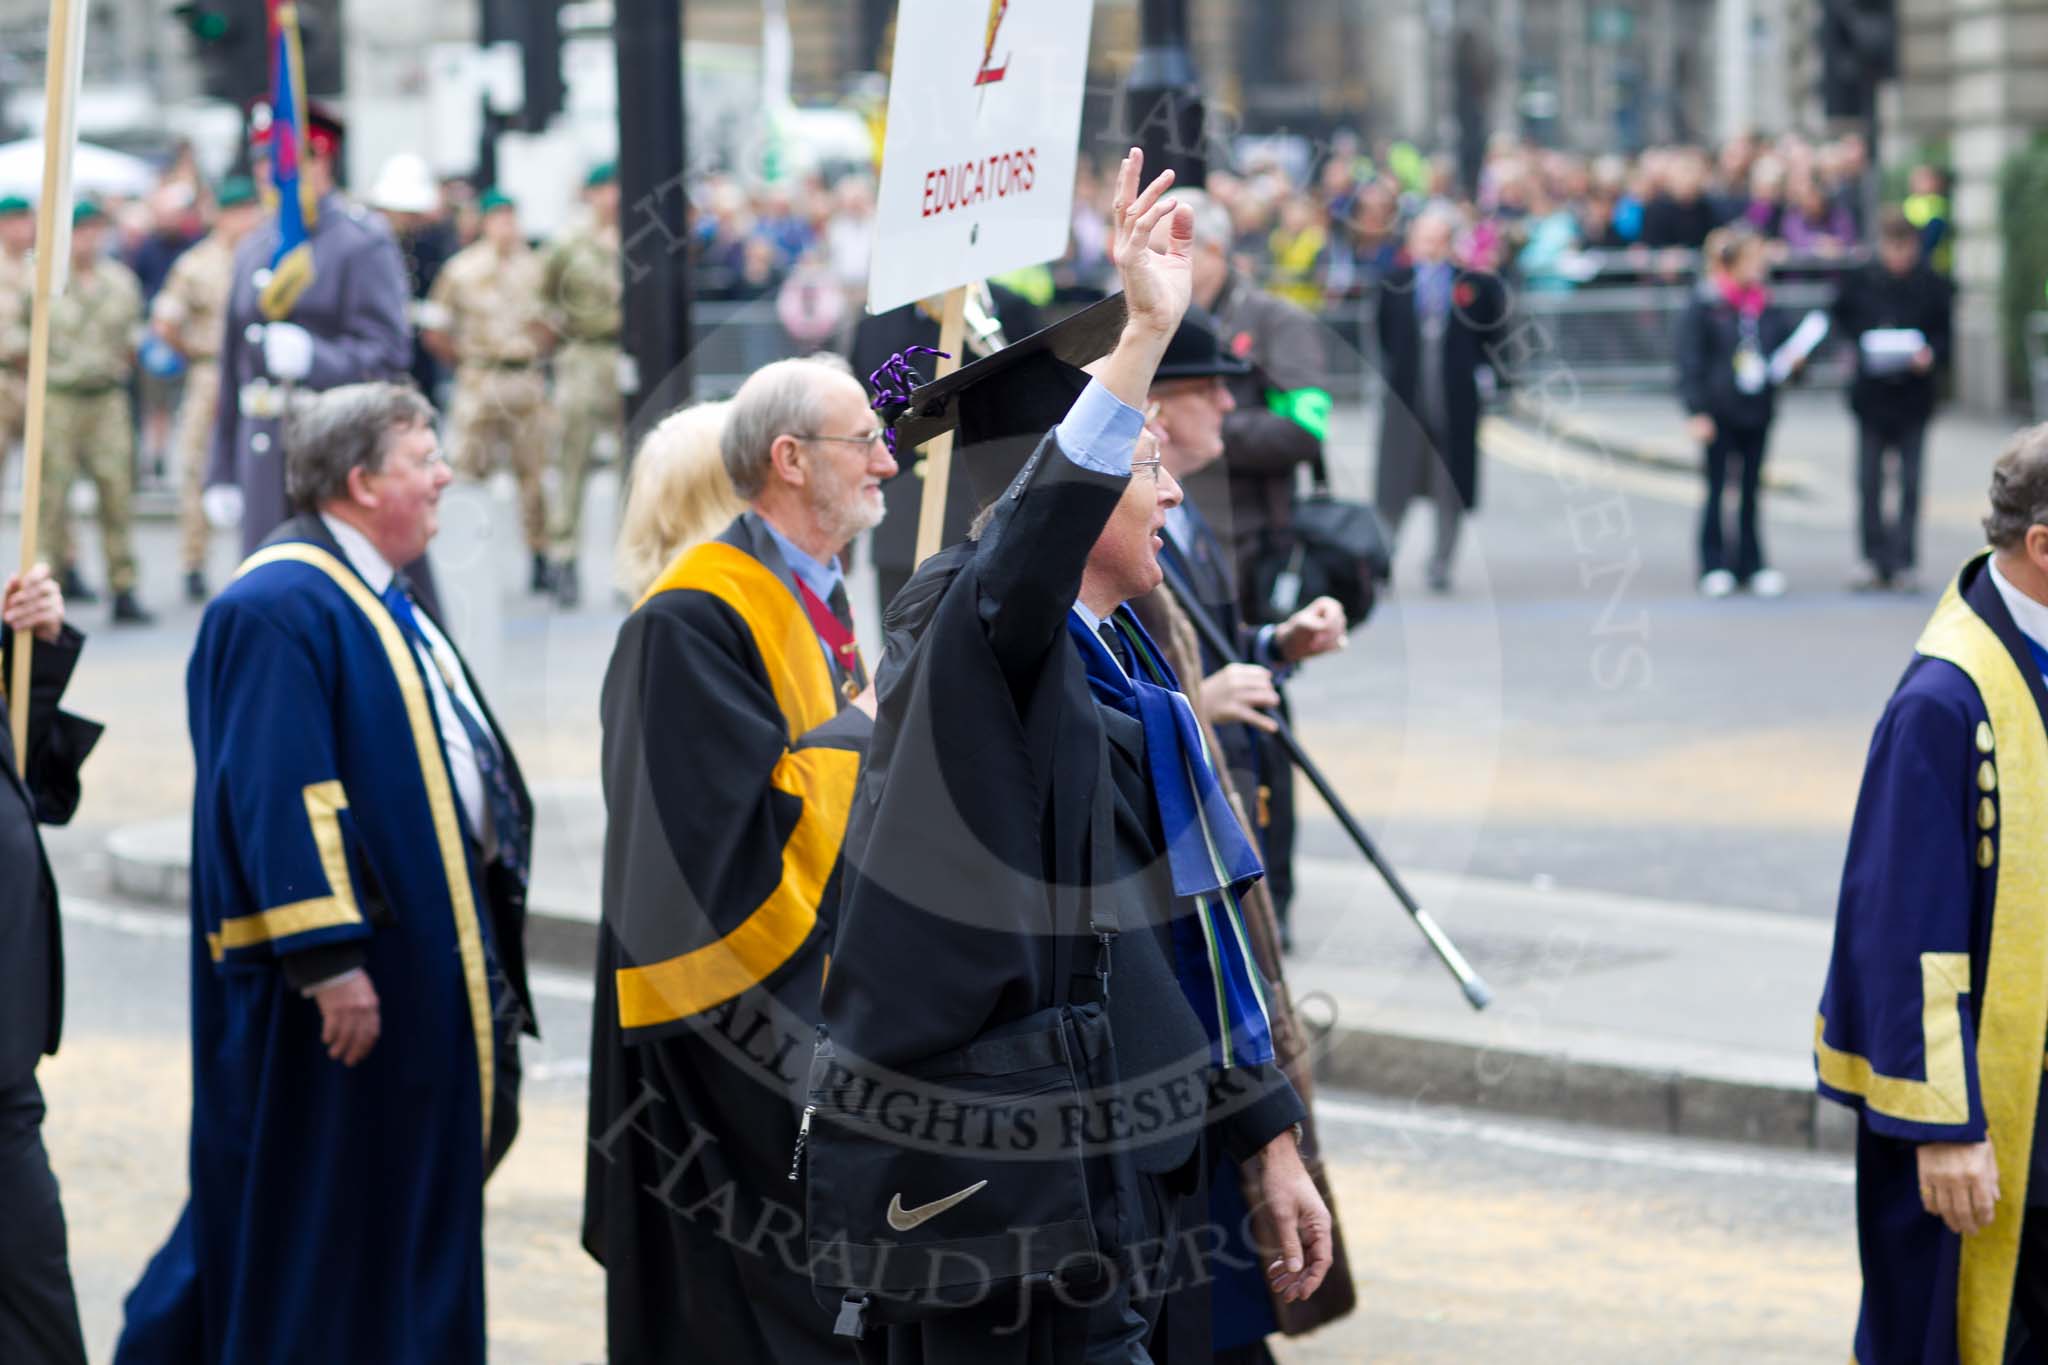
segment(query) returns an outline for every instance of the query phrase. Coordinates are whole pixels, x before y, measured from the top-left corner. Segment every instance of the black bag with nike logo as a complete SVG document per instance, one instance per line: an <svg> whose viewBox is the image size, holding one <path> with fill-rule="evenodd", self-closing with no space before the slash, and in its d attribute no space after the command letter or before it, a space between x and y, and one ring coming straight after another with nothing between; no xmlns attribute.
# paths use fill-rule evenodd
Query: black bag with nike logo
<svg viewBox="0 0 2048 1365"><path fill-rule="evenodd" d="M1126 1145L1101 1140L1113 1128L1103 1110L1120 1092L1106 1004L1117 924L1112 899L1086 892L1088 938L1061 933L1054 980L1064 983L1063 1000L899 1073L840 1058L821 1028L791 1178L807 1170L806 1222L810 1274L819 1300L838 1312L837 1333L859 1338L869 1323L901 1324L1058 1285L1082 1294L1100 1283L1139 1228L1136 1177ZM1109 886L1109 800L1094 803L1091 859L1096 886ZM1061 926L1079 929L1081 891L1055 890ZM1092 975L1078 959L1091 947L1096 955Z"/></svg>

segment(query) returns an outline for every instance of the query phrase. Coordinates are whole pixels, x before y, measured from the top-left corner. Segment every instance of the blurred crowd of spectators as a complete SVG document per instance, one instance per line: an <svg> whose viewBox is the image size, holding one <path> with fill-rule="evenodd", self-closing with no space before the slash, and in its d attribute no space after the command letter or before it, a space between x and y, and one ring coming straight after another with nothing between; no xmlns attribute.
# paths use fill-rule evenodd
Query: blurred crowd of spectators
<svg viewBox="0 0 2048 1365"><path fill-rule="evenodd" d="M1339 138L1312 176L1295 173L1277 156L1248 155L1237 171L1211 170L1206 189L1229 210L1236 228L1235 263L1270 290L1315 311L1366 293L1398 260L1408 221L1428 203L1449 204L1461 223L1455 250L1461 264L1507 275L1533 288L1573 288L1608 280L1689 275L1709 231L1743 221L1768 240L1778 263L1824 265L1867 257L1873 226L1867 219L1868 151L1858 134L1818 143L1790 133L1773 139L1743 135L1714 150L1693 146L1654 147L1634 156L1583 156L1498 138L1484 159L1475 192L1461 189L1450 157L1429 158L1399 143L1367 154L1354 140ZM1073 246L1054 274L1084 279L1101 274L1107 200L1101 177L1083 170ZM1946 226L1943 172L1925 164L1913 169L1906 208L1923 222L1926 250L1938 261Z"/></svg>

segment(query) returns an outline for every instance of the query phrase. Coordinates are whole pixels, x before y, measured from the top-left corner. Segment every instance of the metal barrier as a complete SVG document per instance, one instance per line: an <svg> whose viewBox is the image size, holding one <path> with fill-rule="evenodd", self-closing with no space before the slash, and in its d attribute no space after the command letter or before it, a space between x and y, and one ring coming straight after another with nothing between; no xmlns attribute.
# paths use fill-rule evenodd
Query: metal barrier
<svg viewBox="0 0 2048 1365"><path fill-rule="evenodd" d="M804 345L791 337L778 319L774 297L748 301L693 301L691 308L691 348L689 356L695 395L699 400L729 397L753 370L772 361L826 349L845 349L832 343L824 347Z"/></svg>
<svg viewBox="0 0 2048 1365"><path fill-rule="evenodd" d="M1690 283L1547 291L1521 290L1515 301L1518 316L1543 330L1527 340L1537 358L1547 357L1571 373L1581 388L1668 391L1676 389L1675 341L1677 325L1695 295L1695 286ZM1801 382L1813 387L1838 388L1850 382L1854 356L1831 334L1809 362ZM1827 310L1834 300L1836 285L1821 280L1796 280L1773 285L1774 304L1798 316L1812 309Z"/></svg>
<svg viewBox="0 0 2048 1365"><path fill-rule="evenodd" d="M1569 372L1581 389L1668 392L1676 388L1675 339L1677 324L1694 297L1696 285L1688 281L1560 289L1513 288L1512 355L1503 357L1523 370L1558 368ZM845 337L818 348L789 337L777 316L773 298L745 302L697 301L692 307L694 385L698 398L728 397L753 370L772 360L822 349L844 349ZM1377 290L1356 298L1336 301L1321 315L1331 394L1340 403L1366 403L1376 394L1380 378L1375 321ZM1796 315L1831 306L1837 289L1834 280L1810 276L1774 282L1774 304ZM1831 335L1812 358L1800 382L1810 387L1840 388L1853 376L1853 354ZM2041 388L2048 391L2048 362L2043 362Z"/></svg>

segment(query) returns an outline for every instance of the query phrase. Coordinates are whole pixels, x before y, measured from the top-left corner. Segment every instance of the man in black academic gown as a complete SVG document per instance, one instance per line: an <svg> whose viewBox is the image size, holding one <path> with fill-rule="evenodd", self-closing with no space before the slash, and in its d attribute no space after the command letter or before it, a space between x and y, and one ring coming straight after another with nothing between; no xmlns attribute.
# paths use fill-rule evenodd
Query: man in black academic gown
<svg viewBox="0 0 2048 1365"><path fill-rule="evenodd" d="M0 1361L83 1365L85 1356L67 1258L65 1221L42 1139L43 1099L34 1074L40 1058L57 1051L62 1011L61 935L56 888L36 825L65 823L79 803L79 767L98 738L100 727L57 710L83 639L64 623L64 599L46 567L39 566L24 579L10 574L0 598ZM16 631L35 636L28 703L28 759L25 776L12 745L9 700Z"/></svg>
<svg viewBox="0 0 2048 1365"><path fill-rule="evenodd" d="M759 369L731 401L722 438L724 465L749 507L722 535L684 551L658 578L622 627L603 689L603 777L609 816L593 1032L584 1246L606 1269L610 1365L666 1365L685 1360L796 1365L847 1359L804 1274L803 1187L788 1176L798 1129L796 1088L810 1051L838 891L839 850L872 721L873 695L851 624L840 554L883 515L880 483L896 470L865 392L837 360L789 359Z"/></svg>
<svg viewBox="0 0 2048 1365"><path fill-rule="evenodd" d="M1170 173L1138 194L1141 159L1134 151L1119 171L1115 235L1128 319L1093 381L1048 355L1042 335L927 388L955 395L964 456L977 444L977 403L1030 410L1043 437L972 543L952 547L923 566L892 607L871 763L848 834L846 884L823 1014L835 1048L854 1065L908 1071L1070 997L1059 964L1070 959L1053 916L1073 886L1113 901L1120 931L1105 961L1084 938L1085 958L1110 972L1106 1003L1122 1100L1138 1113L1141 1086L1195 1095L1192 1115L1144 1126L1127 1153L1138 1175L1129 1252L1175 1245L1182 1222L1198 1220L1207 1142L1260 1165L1276 1284L1293 1298L1312 1293L1330 1264L1330 1220L1295 1147L1301 1102L1269 1060L1261 990L1225 941L1242 934L1233 889L1258 869L1205 764L1175 743L1185 699L1160 679L1160 658L1122 604L1160 583L1158 531L1181 491L1154 459L1134 459L1147 387L1189 301L1189 215L1162 198ZM1208 1302L1186 1276L1157 1263L1120 1266L1109 1287L1078 1298L1062 1283L866 1334L862 1359L890 1364L1201 1361L1208 1356ZM1189 847L1228 883L1186 896ZM954 1199L960 1235L1011 1235L1017 1230L972 1226L974 1204ZM913 400L898 435L937 405L927 393ZM1188 949L1209 934L1225 945L1197 966ZM1182 1288L1163 1323L1160 1292ZM1114 830L1104 851L1091 830Z"/></svg>

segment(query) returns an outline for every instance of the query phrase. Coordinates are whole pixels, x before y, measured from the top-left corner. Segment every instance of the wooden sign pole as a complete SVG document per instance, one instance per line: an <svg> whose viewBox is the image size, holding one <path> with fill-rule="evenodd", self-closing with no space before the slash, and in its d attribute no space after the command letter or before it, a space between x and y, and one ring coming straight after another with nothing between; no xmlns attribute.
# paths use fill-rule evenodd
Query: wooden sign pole
<svg viewBox="0 0 2048 1365"><path fill-rule="evenodd" d="M35 277L26 395L20 568L24 579L36 562L42 478L51 306L64 249L58 214L68 214L76 84L83 25L74 27L72 10L87 0L52 0L49 20L46 71L46 113L43 132L44 163L41 194L37 209ZM21 631L13 639L13 668L9 684L11 732L16 759L25 774L28 760L27 739L33 634Z"/></svg>
<svg viewBox="0 0 2048 1365"><path fill-rule="evenodd" d="M924 446L926 465L915 557L919 565L942 547L945 513L948 499L954 432L949 429ZM962 286L949 291L944 297L938 348L946 356L936 362L935 380L950 374L960 366L964 333L965 309L968 287Z"/></svg>

